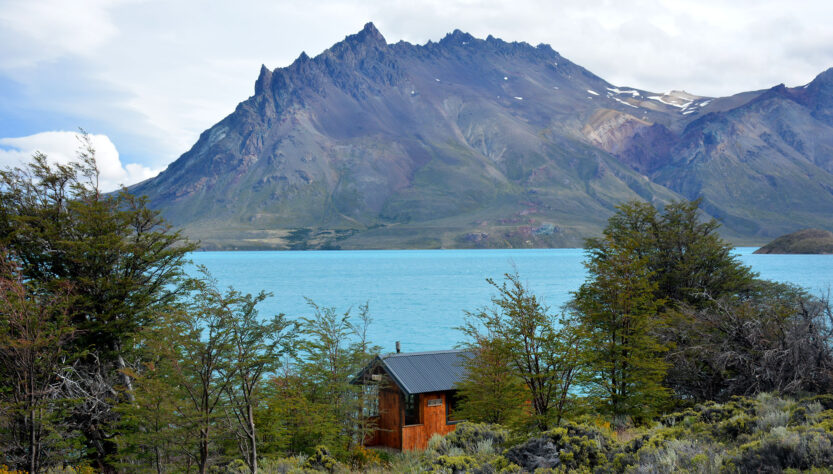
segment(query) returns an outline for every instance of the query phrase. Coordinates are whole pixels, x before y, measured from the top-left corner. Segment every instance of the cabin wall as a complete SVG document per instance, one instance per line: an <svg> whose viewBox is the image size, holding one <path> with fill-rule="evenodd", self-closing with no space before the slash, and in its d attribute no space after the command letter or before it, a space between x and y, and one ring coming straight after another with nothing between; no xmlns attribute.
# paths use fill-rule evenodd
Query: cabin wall
<svg viewBox="0 0 833 474"><path fill-rule="evenodd" d="M456 428L456 424L446 424L446 392L437 392L435 393L427 393L419 395L419 405L421 424L415 425L407 425L402 428L401 445L401 450L423 450L427 448L427 443L433 434L445 435L451 432ZM428 406L428 401L433 399L441 399L442 403L437 406Z"/></svg>
<svg viewBox="0 0 833 474"><path fill-rule="evenodd" d="M377 428L372 437L373 444L367 443L370 445L381 445L397 449L402 449L402 431L403 417L402 392L394 385L379 390L379 414Z"/></svg>

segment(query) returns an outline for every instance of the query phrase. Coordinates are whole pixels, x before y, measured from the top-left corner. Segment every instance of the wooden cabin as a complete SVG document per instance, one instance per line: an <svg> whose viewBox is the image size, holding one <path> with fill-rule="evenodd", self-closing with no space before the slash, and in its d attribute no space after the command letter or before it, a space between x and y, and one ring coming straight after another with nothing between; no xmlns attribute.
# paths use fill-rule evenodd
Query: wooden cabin
<svg viewBox="0 0 833 474"><path fill-rule="evenodd" d="M375 422L375 429L365 441L366 446L384 446L401 450L426 449L428 440L435 434L444 435L454 430L456 421L452 415L456 401L456 386L463 378L465 371L465 361L472 355L467 351L452 350L414 353L393 353L378 356L355 378L354 383L366 385L377 402L368 414Z"/></svg>

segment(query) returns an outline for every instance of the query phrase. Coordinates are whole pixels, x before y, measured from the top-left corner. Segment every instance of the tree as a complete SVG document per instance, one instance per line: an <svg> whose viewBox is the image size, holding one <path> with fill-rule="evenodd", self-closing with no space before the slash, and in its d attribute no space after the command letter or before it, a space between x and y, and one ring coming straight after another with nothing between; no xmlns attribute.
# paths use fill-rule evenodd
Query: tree
<svg viewBox="0 0 833 474"><path fill-rule="evenodd" d="M0 410L3 414L3 444L6 458L22 470L35 473L69 455L60 449L62 438L71 434L59 417L63 401L55 386L55 374L61 366L62 360L70 354L69 344L76 333L68 321L67 304L71 290L67 288L57 293L44 293L24 282L16 264L10 260L4 248L0 247L0 336Z"/></svg>
<svg viewBox="0 0 833 474"><path fill-rule="evenodd" d="M220 420L228 406L228 391L233 384L235 347L230 320L239 313L240 305L245 305L236 292L230 291L225 294L218 289L215 281L209 278L206 270L202 268L204 279L192 281L193 291L183 307L166 315L158 337L165 342L163 356L172 367L171 388L176 394L177 405L176 410L182 420L183 435L193 442L194 450L188 454L196 461L200 474L206 474L213 453L212 448L216 440L215 431L222 428Z"/></svg>
<svg viewBox="0 0 833 474"><path fill-rule="evenodd" d="M132 403L122 405L116 408L120 416L118 443L118 467L127 470L137 470L137 466L150 466L159 474L170 471L169 466L180 461L190 450L190 446L185 442L188 438L185 422L177 411L181 403L181 393L176 386L173 360L158 356L167 352L169 348L162 349L160 346L171 340L154 338L146 339L146 355L151 353L159 355L144 362L141 370L129 370L129 374L134 380L134 399Z"/></svg>
<svg viewBox="0 0 833 474"><path fill-rule="evenodd" d="M334 448L347 450L361 443L373 428L365 415L372 401L361 385L351 384L352 378L364 368L379 349L371 345L367 338L367 328L372 322L367 304L360 306L357 321L350 314L350 309L339 315L334 307L320 307L312 301L308 301L313 313L312 317L299 319L300 337L296 373L305 377L306 399L303 403L313 406L324 406L328 414L327 418L334 420L338 425Z"/></svg>
<svg viewBox="0 0 833 474"><path fill-rule="evenodd" d="M466 362L466 375L463 381L457 386L459 401L454 413L455 419L496 424L507 426L517 426L521 424L524 403L530 399L529 392L521 379L515 372L508 356L509 351L502 347L501 341L478 334L472 334L473 339L466 345L472 356Z"/></svg>
<svg viewBox="0 0 833 474"><path fill-rule="evenodd" d="M343 442L342 426L336 418L327 400L314 398L315 388L313 383L307 379L305 375L298 370L285 365L280 373L268 381L264 399L266 406L257 412L258 422L260 426L262 453L267 452L275 454L300 453L311 454L318 445L334 446Z"/></svg>
<svg viewBox="0 0 833 474"><path fill-rule="evenodd" d="M645 419L656 411L667 397L667 390L662 384L667 368L663 355L667 348L657 339L657 332L664 320L660 311L663 301L655 299L657 286L647 265L648 257L642 256L634 246L622 246L608 236L605 240L597 240L587 252L588 279L574 295L569 307L576 324L582 369L581 389L600 400L600 409L620 425L628 418Z"/></svg>
<svg viewBox="0 0 833 474"><path fill-rule="evenodd" d="M574 347L571 343L571 327L559 323L535 294L531 293L521 281L517 273L505 274L505 280L500 285L490 278L486 281L499 292L492 299L492 306L475 313L467 313L466 324L461 329L475 343L475 352L484 351L491 356L507 362L513 374L521 380L528 390L535 424L540 430L546 430L552 421L559 423L563 415L575 375ZM511 394L511 385L498 388ZM506 379L507 384L513 384L512 379ZM479 403L490 403L481 398ZM475 381L469 378L466 383ZM469 391L470 397L475 392Z"/></svg>
<svg viewBox="0 0 833 474"><path fill-rule="evenodd" d="M238 441L239 450L251 472L257 473L258 443L255 414L262 400L264 387L264 376L274 372L279 366L284 355L291 353L295 326L286 320L284 315L280 314L267 321L260 321L256 306L269 295L263 292L253 297L230 291L227 297L232 303L233 312L229 320L233 352L231 372L232 382L227 389L230 400L231 425Z"/></svg>
<svg viewBox="0 0 833 474"><path fill-rule="evenodd" d="M683 308L674 326L668 329L674 332L673 339L685 342L667 355L672 368L668 377L669 384L680 397L699 401L708 400L724 401L735 395L750 396L766 392L794 395L805 393L831 393L833 389L833 311L827 297L811 297L802 290L787 285L769 282L758 282L755 290L745 297L722 297L703 309Z"/></svg>
<svg viewBox="0 0 833 474"><path fill-rule="evenodd" d="M759 279L749 268L740 264L732 254L732 246L720 239L716 232L719 224L713 220L702 222L698 219L698 201L671 203L661 212L647 203L633 202L622 205L610 219L602 237L588 240L587 246L591 272L618 265L617 255L626 251L631 256L620 265L630 264L644 267L639 270L650 287L654 302L663 306L657 312L664 315L648 333L659 346L673 348L664 353L667 367L665 383L679 398L694 400L725 400L734 395L748 395L764 391L791 393L806 391L823 392L830 389L833 345L833 322L830 318L829 303L823 298L814 298L795 288ZM584 308L573 307L588 322L589 303L599 299L603 281L597 278L586 283L574 299L574 303L584 302ZM628 272L621 268L618 273L625 276Z"/></svg>
<svg viewBox="0 0 833 474"><path fill-rule="evenodd" d="M147 200L132 196L124 190L115 195L104 195L98 188L99 173L95 160L95 151L88 136L82 132L78 163L51 165L44 154L36 154L26 167L0 171L0 245L6 246L13 261L19 264L24 280L36 282L43 291L59 294L69 283L74 291L66 309L76 333L73 344L78 359L69 360L61 378L66 397L83 399L84 403L76 407L72 418L85 437L101 470L114 471L105 461L116 449L113 439L117 417L111 408L132 398L132 381L125 371L133 337L142 326L150 324L160 308L172 302L181 290L182 267L188 252L196 248L161 219L158 213L147 208Z"/></svg>
<svg viewBox="0 0 833 474"><path fill-rule="evenodd" d="M698 215L699 199L691 202L681 201L668 204L662 212L646 202L634 201L622 204L609 220L601 238L588 239L585 247L591 251L602 252L610 245L630 248L635 257L643 260L650 279L656 284L654 294L656 299L665 301L666 306L676 307L681 304L699 308L722 296L742 293L751 288L756 276L748 267L741 264L732 254L733 246L721 239L717 233L720 224L713 219L701 223Z"/></svg>

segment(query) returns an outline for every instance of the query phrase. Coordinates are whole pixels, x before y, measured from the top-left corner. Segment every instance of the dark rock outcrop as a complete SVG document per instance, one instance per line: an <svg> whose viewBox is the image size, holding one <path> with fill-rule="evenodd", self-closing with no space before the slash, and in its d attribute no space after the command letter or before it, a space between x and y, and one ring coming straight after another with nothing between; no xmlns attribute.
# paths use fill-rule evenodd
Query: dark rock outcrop
<svg viewBox="0 0 833 474"><path fill-rule="evenodd" d="M753 253L760 254L833 254L833 232L817 229L804 229L793 233L779 237L768 244L758 249Z"/></svg>

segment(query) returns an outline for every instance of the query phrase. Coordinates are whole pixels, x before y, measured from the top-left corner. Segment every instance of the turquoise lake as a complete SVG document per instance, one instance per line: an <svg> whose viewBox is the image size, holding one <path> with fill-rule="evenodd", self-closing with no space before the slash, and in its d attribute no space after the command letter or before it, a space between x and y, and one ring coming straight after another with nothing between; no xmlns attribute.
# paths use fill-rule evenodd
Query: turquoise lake
<svg viewBox="0 0 833 474"><path fill-rule="evenodd" d="M465 311L474 311L487 305L494 291L484 280L489 277L499 281L503 274L517 268L522 280L556 312L570 297L570 292L576 290L585 279L583 249L535 249L531 250L434 250L199 252L192 254L193 263L206 266L222 287L232 286L241 292L252 293L264 290L274 295L259 306L260 314L266 316L281 312L292 318L312 315L305 297L324 307L334 307L341 313L351 308L355 314L359 305L368 302L373 322L369 332L371 340L385 351L393 351L395 341L401 341L403 352L449 349L461 342L462 336L455 328L462 324ZM737 248L737 254L742 262L752 267L762 278L796 284L818 295L833 286L833 255L753 255L754 248Z"/></svg>

